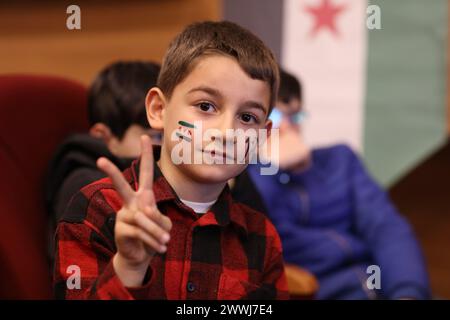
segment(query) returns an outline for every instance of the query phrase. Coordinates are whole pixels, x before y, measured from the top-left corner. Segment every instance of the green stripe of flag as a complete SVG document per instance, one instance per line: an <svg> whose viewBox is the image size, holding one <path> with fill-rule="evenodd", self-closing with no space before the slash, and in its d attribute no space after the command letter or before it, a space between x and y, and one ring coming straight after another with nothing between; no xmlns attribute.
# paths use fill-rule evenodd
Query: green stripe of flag
<svg viewBox="0 0 450 320"><path fill-rule="evenodd" d="M368 54L364 146L364 155L370 170L383 185L391 184L444 142L446 137L446 76L448 12L447 7L447 0L434 0L430 1L418 0L377 0L370 3L380 5L382 16L382 30L368 30Z"/></svg>

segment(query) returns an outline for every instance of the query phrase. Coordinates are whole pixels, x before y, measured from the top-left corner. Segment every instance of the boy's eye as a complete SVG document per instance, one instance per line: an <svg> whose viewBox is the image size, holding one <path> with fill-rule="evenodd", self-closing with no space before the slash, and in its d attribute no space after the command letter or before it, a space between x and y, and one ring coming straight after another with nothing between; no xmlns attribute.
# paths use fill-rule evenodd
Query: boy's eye
<svg viewBox="0 0 450 320"><path fill-rule="evenodd" d="M242 114L241 116L241 120L246 123L258 123L258 120L254 115L250 114Z"/></svg>
<svg viewBox="0 0 450 320"><path fill-rule="evenodd" d="M213 112L215 110L215 106L212 104L208 102L202 102L197 106L204 112Z"/></svg>

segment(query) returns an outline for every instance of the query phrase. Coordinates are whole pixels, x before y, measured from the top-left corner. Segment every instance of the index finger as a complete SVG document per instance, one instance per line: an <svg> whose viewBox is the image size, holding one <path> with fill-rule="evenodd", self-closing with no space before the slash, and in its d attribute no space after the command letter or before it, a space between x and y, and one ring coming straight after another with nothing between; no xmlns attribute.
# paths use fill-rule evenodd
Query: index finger
<svg viewBox="0 0 450 320"><path fill-rule="evenodd" d="M153 184L153 173L154 165L153 152L151 140L149 136L143 135L141 138L141 158L140 162L139 185L139 189L152 190Z"/></svg>
<svg viewBox="0 0 450 320"><path fill-rule="evenodd" d="M104 157L102 157L97 160L97 167L107 174L111 179L114 186L117 192L118 192L125 204L130 204L132 200L134 192L124 177L122 173L111 161Z"/></svg>

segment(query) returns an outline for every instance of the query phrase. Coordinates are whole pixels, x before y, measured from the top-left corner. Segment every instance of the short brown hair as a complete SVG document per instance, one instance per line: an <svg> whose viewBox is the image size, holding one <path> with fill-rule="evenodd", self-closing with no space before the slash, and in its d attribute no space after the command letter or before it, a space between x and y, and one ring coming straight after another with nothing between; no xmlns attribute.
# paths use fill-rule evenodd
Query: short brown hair
<svg viewBox="0 0 450 320"><path fill-rule="evenodd" d="M194 60L206 54L210 54L214 53L227 55L235 58L245 73L249 75L252 79L256 79L264 81L269 84L271 91L270 97L269 114L273 106L278 93L279 81L279 73L278 66L272 53L261 40L249 31L232 22L225 21L217 22L208 21L192 24L185 28L170 44L163 61L157 83L157 86L170 98L176 85L183 81L192 69Z"/></svg>

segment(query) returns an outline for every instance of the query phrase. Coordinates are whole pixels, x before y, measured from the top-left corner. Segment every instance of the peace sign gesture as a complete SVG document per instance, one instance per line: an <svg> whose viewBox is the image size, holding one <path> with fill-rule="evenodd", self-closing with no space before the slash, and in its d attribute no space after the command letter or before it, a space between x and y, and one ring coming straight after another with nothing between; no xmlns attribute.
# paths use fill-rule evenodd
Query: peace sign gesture
<svg viewBox="0 0 450 320"><path fill-rule="evenodd" d="M98 159L97 166L111 178L113 184L123 201L123 206L117 213L115 225L115 240L117 252L113 260L114 269L119 277L126 286L137 286L141 285L150 261L156 252L163 253L167 250L166 244L170 239L169 233L172 226L170 219L158 210L153 191L153 156L150 136L141 136L141 155L139 181L139 187L137 191L133 190L120 171L112 162L103 157Z"/></svg>

